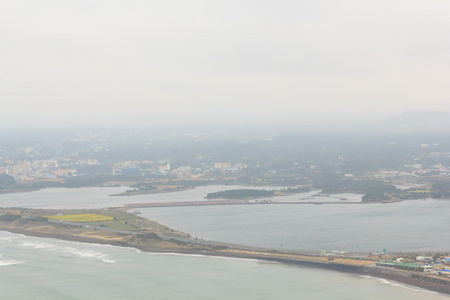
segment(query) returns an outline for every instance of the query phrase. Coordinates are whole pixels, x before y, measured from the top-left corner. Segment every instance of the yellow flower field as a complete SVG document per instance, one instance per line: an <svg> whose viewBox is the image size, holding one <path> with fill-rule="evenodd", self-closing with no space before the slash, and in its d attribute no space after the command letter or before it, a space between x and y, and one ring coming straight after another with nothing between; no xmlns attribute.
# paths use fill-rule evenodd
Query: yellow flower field
<svg viewBox="0 0 450 300"><path fill-rule="evenodd" d="M75 215L63 215L59 216L57 215L47 217L50 219L61 220L65 221L78 222L99 221L104 221L111 220L115 219L112 217L94 214L77 214Z"/></svg>

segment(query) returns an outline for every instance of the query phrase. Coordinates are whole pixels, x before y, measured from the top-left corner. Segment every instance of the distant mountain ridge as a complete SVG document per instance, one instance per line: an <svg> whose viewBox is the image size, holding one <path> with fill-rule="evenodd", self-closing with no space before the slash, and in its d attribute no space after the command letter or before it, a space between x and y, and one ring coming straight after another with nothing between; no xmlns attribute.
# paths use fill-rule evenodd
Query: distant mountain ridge
<svg viewBox="0 0 450 300"><path fill-rule="evenodd" d="M367 130L372 133L384 133L407 134L439 134L450 133L450 112L432 111L407 111L396 116L380 121L369 124Z"/></svg>

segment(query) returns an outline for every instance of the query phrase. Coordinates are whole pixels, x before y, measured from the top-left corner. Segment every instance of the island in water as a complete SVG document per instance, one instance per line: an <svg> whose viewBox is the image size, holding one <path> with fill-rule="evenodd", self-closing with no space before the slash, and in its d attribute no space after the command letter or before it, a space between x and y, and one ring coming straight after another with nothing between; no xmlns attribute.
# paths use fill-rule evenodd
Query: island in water
<svg viewBox="0 0 450 300"><path fill-rule="evenodd" d="M300 187L296 188L288 188L279 190L251 189L238 189L223 191L216 192L207 194L206 199L240 199L259 198L288 195L304 192L309 192L311 188L307 187Z"/></svg>

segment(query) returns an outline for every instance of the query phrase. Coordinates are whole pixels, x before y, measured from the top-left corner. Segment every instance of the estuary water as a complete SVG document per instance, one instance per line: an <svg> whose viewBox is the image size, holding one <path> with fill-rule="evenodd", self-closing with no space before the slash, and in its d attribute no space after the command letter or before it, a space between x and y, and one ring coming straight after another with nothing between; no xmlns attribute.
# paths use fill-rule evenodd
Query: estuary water
<svg viewBox="0 0 450 300"><path fill-rule="evenodd" d="M1 299L248 299L432 299L449 299L449 297L392 283L379 279L329 271L248 260L186 255L142 253L133 249L101 245L88 244L25 236L0 232L0 278L2 285L0 292ZM309 249L374 251L383 249L392 250L448 250L450 246L445 231L448 227L450 209L448 200L419 200L390 204L379 204L267 205L157 208L141 209L142 215L201 238L263 247L304 250ZM237 187L208 186L181 192L127 197L108 197L127 188L52 189L28 193L0 195L0 207L84 208L120 206L126 203L176 201L199 201L208 193ZM298 196L298 200L309 197L307 194ZM359 196L347 195L357 201Z"/></svg>
<svg viewBox="0 0 450 300"><path fill-rule="evenodd" d="M260 205L230 206L172 207L145 208L139 209L144 217L151 219L175 229L188 233L192 236L204 239L269 248L297 250L315 250L365 252L381 252L384 248L388 251L413 251L417 252L436 251L448 252L450 248L450 240L447 235L450 222L450 200L429 200L415 200L386 204L375 203L371 204L326 204L320 205L306 204L278 205L274 204Z"/></svg>
<svg viewBox="0 0 450 300"><path fill-rule="evenodd" d="M69 209L115 207L123 206L125 204L139 203L170 202L205 201L206 194L221 191L239 189L265 189L269 190L280 189L284 187L262 187L240 186L203 186L183 191L155 194L148 194L129 196L110 196L124 192L131 188L125 187L99 187L77 188L51 188L24 193L0 194L0 207L21 207L51 209ZM295 202L306 202L310 201L325 202L330 201L357 202L361 202L361 195L351 194L342 194L330 196L329 195L312 197L320 191L310 191L312 192L302 193L286 196L271 197L272 201Z"/></svg>

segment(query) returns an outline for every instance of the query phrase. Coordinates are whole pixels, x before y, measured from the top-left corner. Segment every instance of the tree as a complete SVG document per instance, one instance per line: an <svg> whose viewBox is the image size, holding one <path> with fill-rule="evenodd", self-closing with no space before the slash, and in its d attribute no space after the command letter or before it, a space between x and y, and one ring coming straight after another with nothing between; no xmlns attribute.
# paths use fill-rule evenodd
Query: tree
<svg viewBox="0 0 450 300"><path fill-rule="evenodd" d="M16 181L15 180L12 176L5 174L0 174L0 188L10 188L15 186L16 185Z"/></svg>

